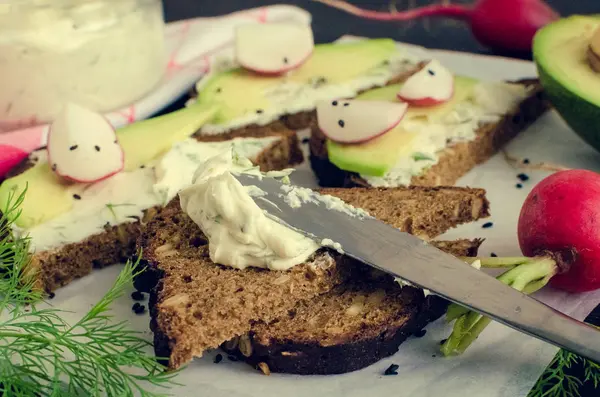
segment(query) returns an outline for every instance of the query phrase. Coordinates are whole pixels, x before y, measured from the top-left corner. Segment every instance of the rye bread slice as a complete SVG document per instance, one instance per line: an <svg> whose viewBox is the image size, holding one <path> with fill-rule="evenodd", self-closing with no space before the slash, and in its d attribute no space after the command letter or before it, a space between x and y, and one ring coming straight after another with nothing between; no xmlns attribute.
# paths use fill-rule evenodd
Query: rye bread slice
<svg viewBox="0 0 600 397"><path fill-rule="evenodd" d="M400 344L409 336L440 316L445 312L448 302L436 296L430 295L426 297L420 289L400 286L392 277L363 265L361 273L331 291L306 302L301 302L282 317L270 323L260 322L253 325L251 332L226 343L222 347L228 354L233 354L264 371L300 374L339 374L361 369L397 352ZM482 240L434 241L435 246L455 256L475 256Z"/></svg>
<svg viewBox="0 0 600 397"><path fill-rule="evenodd" d="M159 208L151 208L146 210L143 219L129 223L106 227L104 232L86 238L81 241L64 245L51 250L34 253L27 274L37 278L37 286L48 292L52 292L76 279L89 274L95 268L100 268L124 261L134 254L136 241L142 228L156 213ZM258 138L281 135L281 139L274 142L259 154L253 161L263 171L279 170L293 166L302 162L303 158L297 135L292 131L284 128L277 130L263 130L250 136ZM27 159L12 170L7 177L11 177L22 173L33 165L31 160ZM235 135L212 137L195 137L200 141L223 141L233 139Z"/></svg>
<svg viewBox="0 0 600 397"><path fill-rule="evenodd" d="M507 113L499 122L482 124L476 132L476 139L469 141L456 143L443 150L439 155L439 162L422 174L412 178L411 185L430 186L447 186L454 185L458 179L477 165L486 161L495 154L506 144L535 121L549 109L549 104L538 80L529 79L516 82L526 86L529 91L528 97L519 104L519 106ZM329 161L326 144L326 139L314 121L311 125L311 136L309 141L311 166L321 186L336 187L370 186L359 174L342 170Z"/></svg>
<svg viewBox="0 0 600 397"><path fill-rule="evenodd" d="M138 240L138 247L142 252L142 262L148 269L134 281L136 288L150 293L151 328L154 333L154 344L157 357L167 357L169 368L177 368L202 354L205 350L217 347L226 341L251 331L252 324L258 321L270 322L284 315L298 303L310 300L331 290L351 278L354 271L361 268L356 261L328 250L320 250L310 262L296 266L288 271L274 271L259 269L239 270L214 264L208 259L206 240L200 230L180 208L176 198L149 223ZM340 198L353 206L368 205L372 214L403 230L420 231L423 236L432 237L456 225L488 216L489 204L482 189L452 188L400 188L396 189L329 189L323 192Z"/></svg>

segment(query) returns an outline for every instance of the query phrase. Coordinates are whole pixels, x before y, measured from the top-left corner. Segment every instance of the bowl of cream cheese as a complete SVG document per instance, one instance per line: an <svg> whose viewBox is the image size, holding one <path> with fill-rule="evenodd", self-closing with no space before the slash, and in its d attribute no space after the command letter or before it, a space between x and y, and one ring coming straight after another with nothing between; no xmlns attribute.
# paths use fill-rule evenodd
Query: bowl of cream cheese
<svg viewBox="0 0 600 397"><path fill-rule="evenodd" d="M161 0L9 0L0 5L0 117L0 121L28 120L39 122L50 122L66 102L75 102L99 112L107 112L127 105L142 97L153 89L164 76L167 63L164 40L164 20Z"/></svg>

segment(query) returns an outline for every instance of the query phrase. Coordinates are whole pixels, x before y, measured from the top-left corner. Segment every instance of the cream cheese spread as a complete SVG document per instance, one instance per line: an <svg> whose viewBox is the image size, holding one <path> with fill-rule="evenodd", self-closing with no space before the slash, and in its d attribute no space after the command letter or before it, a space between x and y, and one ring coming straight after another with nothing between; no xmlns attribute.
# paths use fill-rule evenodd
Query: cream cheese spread
<svg viewBox="0 0 600 397"><path fill-rule="evenodd" d="M233 175L243 173L261 177L287 178L291 170L262 173L247 160L231 150L227 150L202 164L195 173L193 184L179 193L181 207L200 228L209 240L209 254L212 261L221 265L244 269L250 266L275 270L286 270L307 260L321 247L328 247L343 254L343 248L340 244L328 238L322 239L319 244L312 239L282 224L267 214L255 203L252 197L263 197L267 193L255 185L243 186ZM356 217L370 217L366 211L350 206L337 197L318 194L310 189L284 184L280 195L291 208L298 208L304 203L310 202L324 205L328 210L337 211Z"/></svg>
<svg viewBox="0 0 600 397"><path fill-rule="evenodd" d="M25 230L21 229L14 230L20 235L29 235L31 240L30 247L31 252L39 252L70 243L78 242L89 236L103 232L105 227L139 220L143 215L143 210L159 205L164 205L174 197L178 191L192 184L192 176L197 167L207 159L231 147L249 158L254 158L263 150L279 138L275 137L266 138L236 138L230 141L216 142L199 142L193 139L189 139L176 144L172 149L154 163L131 172L123 172L97 183L82 186L74 191L76 197L70 210L44 223ZM37 151L38 162L46 162L46 151Z"/></svg>
<svg viewBox="0 0 600 397"><path fill-rule="evenodd" d="M367 211L349 205L339 198L329 195L325 195L319 194L310 189L291 185L282 185L281 188L284 193L282 196L287 204L292 208L299 208L304 203L312 202L313 203L323 203L328 210L332 210L342 212L349 216L365 218L363 217L370 217Z"/></svg>
<svg viewBox="0 0 600 397"><path fill-rule="evenodd" d="M251 112L222 124L206 124L201 131L205 134L220 134L234 129L253 124L260 125L266 125L285 115L314 110L317 101L354 97L360 92L364 90L383 86L393 78L406 71L414 69L419 60L410 54L403 53L392 58L384 65L374 68L368 72L352 80L335 84L318 84L314 82L298 82L291 79L274 79L273 84L265 86L263 94L271 106L263 109L261 113ZM205 84L216 74L224 71L222 67L217 67L196 84L196 89L200 92ZM230 62L224 62L225 68L231 68Z"/></svg>
<svg viewBox="0 0 600 397"><path fill-rule="evenodd" d="M246 268L250 266L275 270L286 270L305 261L319 249L319 245L314 241L268 217L256 204L245 187L234 177L232 173L251 173L256 175L258 171L241 158L235 161L231 149L203 163L195 173L193 184L179 193L181 207L200 228L209 240L209 253L211 260L215 263L240 269ZM257 190L254 185L250 190Z"/></svg>
<svg viewBox="0 0 600 397"><path fill-rule="evenodd" d="M425 118L406 119L401 122L402 128L408 132L416 133L417 137L411 143L413 150L409 155L404 155L398 159L394 167L381 177L360 174L370 185L377 187L392 187L409 185L413 177L420 175L438 162L440 153L451 144L475 139L477 130L482 124L497 122L505 114L516 107L518 103L525 99L528 91L522 85L490 82L481 82L475 86L470 100L457 104L454 109L437 120L432 120Z"/></svg>

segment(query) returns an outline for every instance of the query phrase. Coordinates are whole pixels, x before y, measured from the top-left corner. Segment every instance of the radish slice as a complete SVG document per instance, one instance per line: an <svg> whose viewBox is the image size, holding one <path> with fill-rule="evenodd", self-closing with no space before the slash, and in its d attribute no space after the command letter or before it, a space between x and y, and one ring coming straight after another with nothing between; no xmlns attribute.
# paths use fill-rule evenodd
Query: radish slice
<svg viewBox="0 0 600 397"><path fill-rule="evenodd" d="M406 80L397 95L399 99L408 103L413 106L432 106L443 103L451 99L454 93L454 78L451 72L440 64L438 61L434 60L427 64L424 68Z"/></svg>
<svg viewBox="0 0 600 397"><path fill-rule="evenodd" d="M310 56L314 48L313 34L310 26L296 24L274 23L266 24L249 24L240 26L236 29L235 44L235 52L237 61L242 67L255 72L269 75L280 74L296 68L303 64Z"/></svg>
<svg viewBox="0 0 600 397"><path fill-rule="evenodd" d="M47 145L48 161L53 171L58 175L70 181L87 183L96 182L107 178L121 171L124 166L124 153L118 142L114 128L103 116L75 104L68 104L50 126Z"/></svg>
<svg viewBox="0 0 600 397"><path fill-rule="evenodd" d="M317 103L317 110L318 126L325 136L335 142L342 143L359 143L366 142L384 134L398 125L406 113L409 104L384 101L339 100L321 101Z"/></svg>

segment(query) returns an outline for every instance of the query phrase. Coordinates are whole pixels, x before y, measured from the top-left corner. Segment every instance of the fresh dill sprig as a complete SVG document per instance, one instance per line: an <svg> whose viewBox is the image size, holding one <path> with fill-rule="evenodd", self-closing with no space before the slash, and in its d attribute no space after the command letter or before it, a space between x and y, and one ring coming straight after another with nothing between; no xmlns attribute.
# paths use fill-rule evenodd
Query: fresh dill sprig
<svg viewBox="0 0 600 397"><path fill-rule="evenodd" d="M109 311L114 301L123 295L135 276L139 273L138 264L128 261L111 288L79 321L72 325L63 320L63 313L60 309L38 307L43 294L35 285L28 252L29 239L14 236L11 225L20 214L19 207L24 199L24 193L11 196L2 212L0 222L0 396L97 396L101 395L150 397L161 395L147 390L150 385L165 387L170 385L175 372L167 372L154 356L146 352L152 345L137 332L129 329L126 321L115 322Z"/></svg>
<svg viewBox="0 0 600 397"><path fill-rule="evenodd" d="M528 395L528 397L581 397L580 388L584 382L591 382L596 389L600 383L600 365L594 362L581 357L573 353L560 349ZM578 373L583 373L585 378L582 378L572 375L574 366L578 368Z"/></svg>

